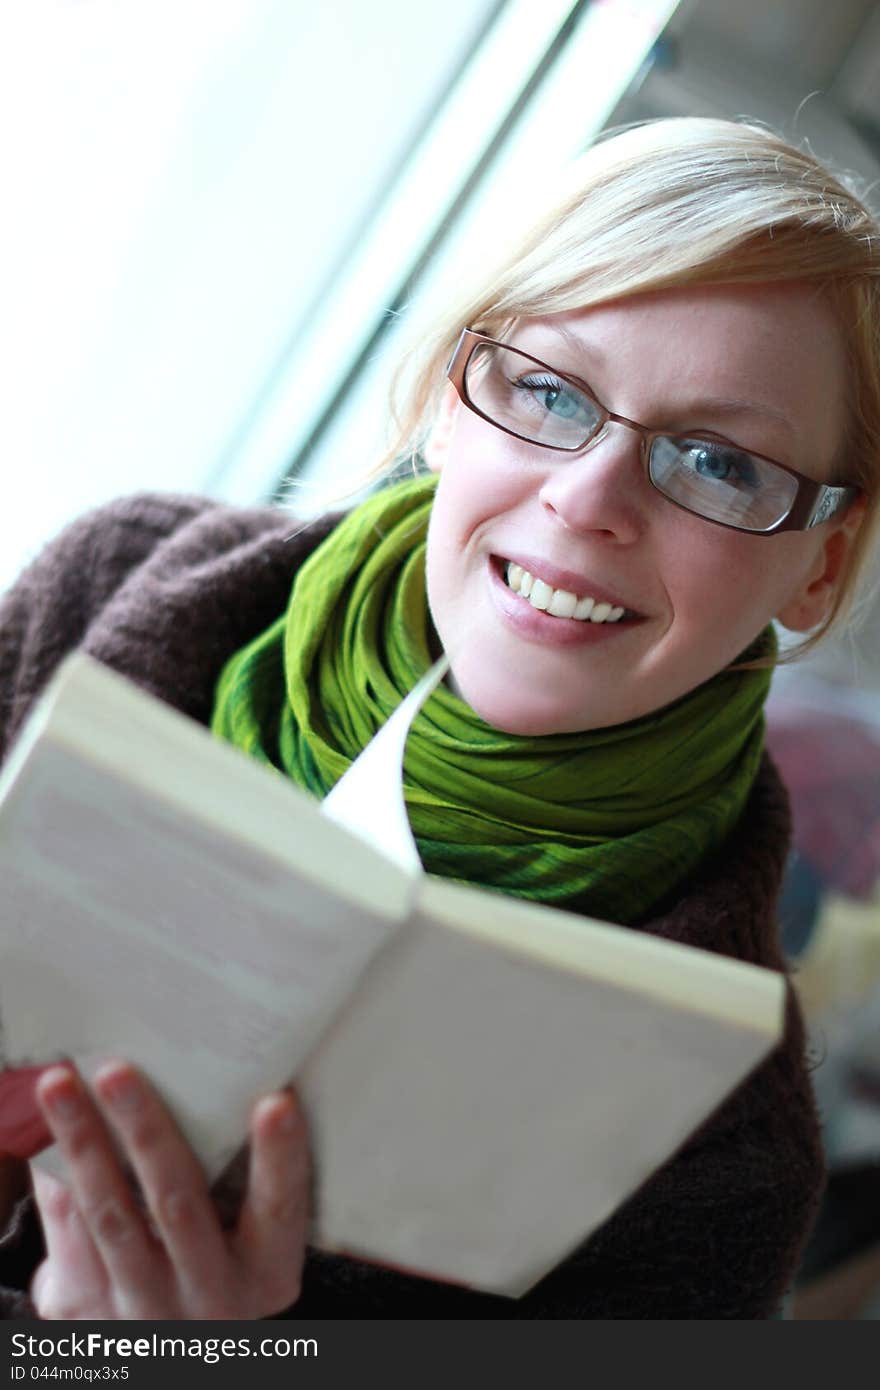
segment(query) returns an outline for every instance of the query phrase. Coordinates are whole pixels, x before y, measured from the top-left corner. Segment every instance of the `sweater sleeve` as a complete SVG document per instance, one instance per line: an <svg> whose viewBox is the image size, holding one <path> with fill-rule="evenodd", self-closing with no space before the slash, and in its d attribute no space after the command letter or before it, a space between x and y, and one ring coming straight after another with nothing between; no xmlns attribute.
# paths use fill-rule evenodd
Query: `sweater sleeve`
<svg viewBox="0 0 880 1390"><path fill-rule="evenodd" d="M45 1254L42 1234L33 1199L27 1196L17 1204L5 1229L0 1236L0 1320L37 1317L28 1293L33 1273Z"/></svg>
<svg viewBox="0 0 880 1390"><path fill-rule="evenodd" d="M154 550L157 544L204 509L216 505L204 498L151 495L126 497L80 516L44 547L0 601L0 760L1 764L29 708L64 656L79 646L92 621L135 568Z"/></svg>

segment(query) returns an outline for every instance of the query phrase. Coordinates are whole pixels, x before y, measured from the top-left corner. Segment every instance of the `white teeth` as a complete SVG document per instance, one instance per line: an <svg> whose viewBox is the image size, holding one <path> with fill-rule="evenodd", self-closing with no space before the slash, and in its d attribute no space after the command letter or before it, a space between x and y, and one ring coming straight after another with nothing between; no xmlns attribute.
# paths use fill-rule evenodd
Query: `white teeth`
<svg viewBox="0 0 880 1390"><path fill-rule="evenodd" d="M594 623L615 622L621 618L625 610L622 606L613 606L605 601L599 602L588 596L578 599L573 592L553 588L542 579L534 577L517 564L509 562L506 569L506 579L510 588L529 600L533 607L557 617L572 618L583 621L588 619Z"/></svg>
<svg viewBox="0 0 880 1390"><path fill-rule="evenodd" d="M547 610L554 594L553 588L540 579L534 579L532 585L529 595L529 600L533 607L540 610Z"/></svg>
<svg viewBox="0 0 880 1390"><path fill-rule="evenodd" d="M553 616L569 618L574 615L577 602L575 595L569 591L555 590L547 610Z"/></svg>
<svg viewBox="0 0 880 1390"><path fill-rule="evenodd" d="M585 597L577 601L573 616L577 619L584 620L590 617L593 608L595 604L595 600L590 597Z"/></svg>

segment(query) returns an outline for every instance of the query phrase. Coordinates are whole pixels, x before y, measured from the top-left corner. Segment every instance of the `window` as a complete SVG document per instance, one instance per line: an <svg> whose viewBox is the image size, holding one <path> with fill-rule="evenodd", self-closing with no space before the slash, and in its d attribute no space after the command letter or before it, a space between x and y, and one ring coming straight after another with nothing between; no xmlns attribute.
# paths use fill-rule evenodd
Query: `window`
<svg viewBox="0 0 880 1390"><path fill-rule="evenodd" d="M39 544L75 514L114 495L144 489L200 491L247 503L270 495L283 471L361 467L381 420L395 337L393 311L419 273L419 294L427 294L479 211L550 148L560 164L599 127L671 12L677 0L445 0L442 6L411 5L410 0L338 0L326 6L286 0L29 0L6 25L0 68L7 208L0 286L6 335L4 409L7 504L0 516L0 589L7 585ZM341 380L352 378L351 407L331 434L321 427ZM592 81L582 81L588 52Z"/></svg>

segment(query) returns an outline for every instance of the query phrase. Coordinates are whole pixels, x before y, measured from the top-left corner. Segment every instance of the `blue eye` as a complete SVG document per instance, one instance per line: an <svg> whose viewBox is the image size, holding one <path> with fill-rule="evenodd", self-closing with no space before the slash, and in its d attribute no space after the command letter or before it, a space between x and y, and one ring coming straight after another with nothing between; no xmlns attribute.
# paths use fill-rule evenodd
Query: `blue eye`
<svg viewBox="0 0 880 1390"><path fill-rule="evenodd" d="M749 455L741 451L707 441L690 440L682 442L679 446L682 460L702 478L726 482L732 486L756 486L759 482L754 462Z"/></svg>
<svg viewBox="0 0 880 1390"><path fill-rule="evenodd" d="M785 467L718 441L660 435L654 439L649 456L649 477L654 486L669 499L695 514L744 530L759 532L769 530L788 514L797 494L797 481Z"/></svg>
<svg viewBox="0 0 880 1390"><path fill-rule="evenodd" d="M598 418L598 411L590 399L556 376L541 374L530 374L511 383L518 392L523 392L546 413L565 421L579 420L590 429Z"/></svg>

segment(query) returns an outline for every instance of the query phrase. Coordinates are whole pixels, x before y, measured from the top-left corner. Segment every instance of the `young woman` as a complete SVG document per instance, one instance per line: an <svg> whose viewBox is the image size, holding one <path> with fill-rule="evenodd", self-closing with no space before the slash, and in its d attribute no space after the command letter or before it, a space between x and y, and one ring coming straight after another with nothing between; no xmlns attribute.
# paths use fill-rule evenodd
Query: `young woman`
<svg viewBox="0 0 880 1390"><path fill-rule="evenodd" d="M279 509L238 510L195 497L129 497L75 523L34 562L0 606L0 757L62 654L79 646L319 793L329 788L441 647L451 655L451 676L415 723L404 775L411 820L426 868L784 970L773 914L789 838L786 796L762 747L762 707L776 653L772 619L814 640L845 615L867 562L880 508L880 229L860 201L820 163L760 129L720 121L655 122L600 143L583 158L541 220L423 337L394 455L422 454L429 472L383 489L350 512L298 531ZM89 1091L69 1066L51 1068L38 1087L47 1125L68 1159L67 1186L35 1173L35 1198L48 1251L41 1263L31 1198L16 1206L0 1254L8 1314L34 1305L42 1318L369 1317L773 1317L796 1271L823 1184L821 1145L797 1007L791 994L784 1043L618 1213L522 1300L493 1298L307 1249L308 1134L293 1092L263 1098L254 1111L247 1192L233 1225L223 1224L195 1160L150 1085L122 1061L108 1061ZM131 1193L115 1146L138 1175L142 1198Z"/></svg>

